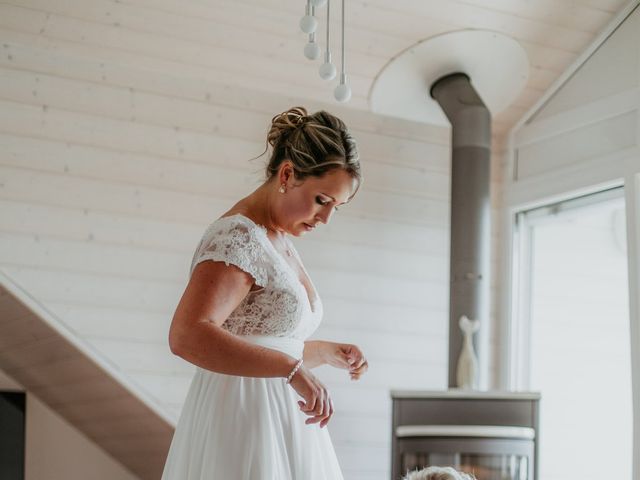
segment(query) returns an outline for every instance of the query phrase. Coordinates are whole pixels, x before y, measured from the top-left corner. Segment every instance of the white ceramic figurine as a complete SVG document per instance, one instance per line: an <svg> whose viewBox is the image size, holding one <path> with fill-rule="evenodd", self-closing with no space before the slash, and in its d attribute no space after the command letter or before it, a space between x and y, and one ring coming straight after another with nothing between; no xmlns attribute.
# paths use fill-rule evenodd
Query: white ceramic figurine
<svg viewBox="0 0 640 480"><path fill-rule="evenodd" d="M463 333L463 344L457 366L457 384L459 388L466 389L478 389L478 360L473 345L473 334L479 330L480 324L479 320L471 321L467 316L461 316L459 320L459 325Z"/></svg>

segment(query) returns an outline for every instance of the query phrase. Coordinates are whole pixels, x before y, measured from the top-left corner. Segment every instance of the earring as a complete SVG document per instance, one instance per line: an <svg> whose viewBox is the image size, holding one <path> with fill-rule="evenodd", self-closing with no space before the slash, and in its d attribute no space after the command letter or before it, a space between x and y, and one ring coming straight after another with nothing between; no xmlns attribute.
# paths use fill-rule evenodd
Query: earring
<svg viewBox="0 0 640 480"><path fill-rule="evenodd" d="M283 194L286 192L285 188L285 184L282 184L279 189L278 191Z"/></svg>

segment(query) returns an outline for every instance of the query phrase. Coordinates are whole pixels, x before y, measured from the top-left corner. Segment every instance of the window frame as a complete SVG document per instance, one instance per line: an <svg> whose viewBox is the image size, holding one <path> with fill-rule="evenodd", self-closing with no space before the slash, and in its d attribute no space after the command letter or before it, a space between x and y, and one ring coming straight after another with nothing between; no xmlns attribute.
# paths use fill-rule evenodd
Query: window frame
<svg viewBox="0 0 640 480"><path fill-rule="evenodd" d="M516 211L513 217L512 240L511 310L509 315L508 336L508 349L509 353L508 366L508 382L510 389L519 390L527 390L531 388L530 384L531 330L532 272L533 258L532 245L533 227L538 224L553 216L560 215L565 212L613 200L624 199L626 208L626 191L624 185L620 184L581 195L569 197L565 199Z"/></svg>

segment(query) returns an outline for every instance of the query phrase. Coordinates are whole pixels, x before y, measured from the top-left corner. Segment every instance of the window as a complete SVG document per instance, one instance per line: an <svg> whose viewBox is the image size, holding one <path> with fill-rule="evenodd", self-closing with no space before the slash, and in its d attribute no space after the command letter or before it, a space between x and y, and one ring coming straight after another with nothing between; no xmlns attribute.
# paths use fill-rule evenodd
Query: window
<svg viewBox="0 0 640 480"><path fill-rule="evenodd" d="M512 350L516 367L513 379L517 388L541 391L539 480L615 478L631 480L632 476L632 398L624 191L620 188L521 213L517 216L517 287Z"/></svg>

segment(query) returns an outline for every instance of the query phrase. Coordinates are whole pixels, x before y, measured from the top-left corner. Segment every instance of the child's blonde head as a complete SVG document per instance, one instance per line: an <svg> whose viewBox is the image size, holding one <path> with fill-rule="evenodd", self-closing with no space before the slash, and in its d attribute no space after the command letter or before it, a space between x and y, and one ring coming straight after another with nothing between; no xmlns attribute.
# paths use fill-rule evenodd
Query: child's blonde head
<svg viewBox="0 0 640 480"><path fill-rule="evenodd" d="M432 466L421 470L408 473L404 480L475 480L474 476L458 471L450 467L440 467Z"/></svg>

